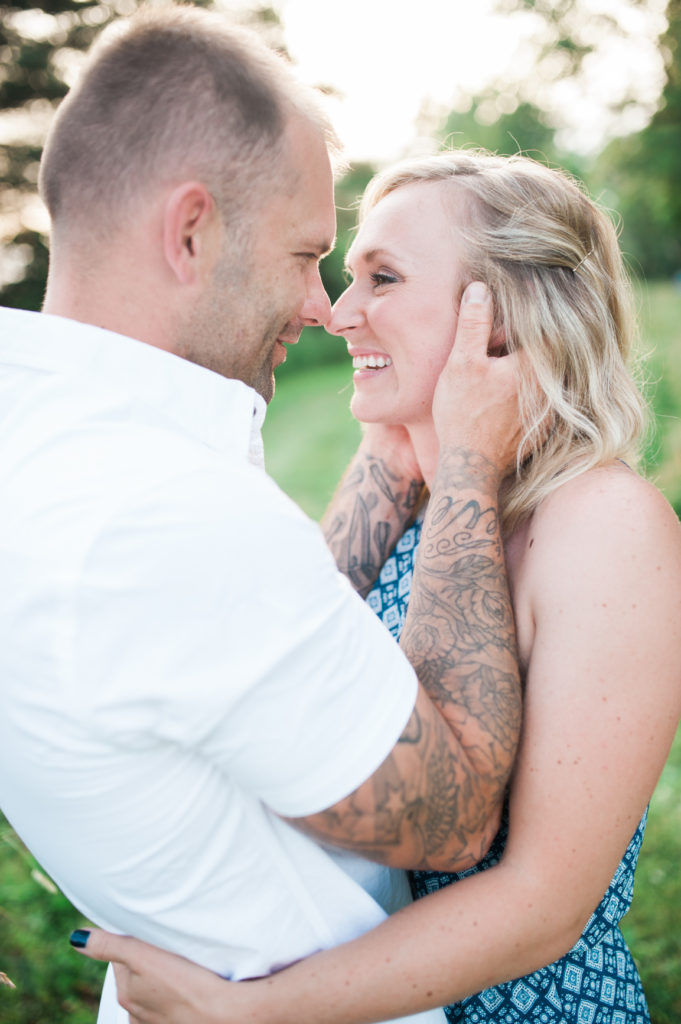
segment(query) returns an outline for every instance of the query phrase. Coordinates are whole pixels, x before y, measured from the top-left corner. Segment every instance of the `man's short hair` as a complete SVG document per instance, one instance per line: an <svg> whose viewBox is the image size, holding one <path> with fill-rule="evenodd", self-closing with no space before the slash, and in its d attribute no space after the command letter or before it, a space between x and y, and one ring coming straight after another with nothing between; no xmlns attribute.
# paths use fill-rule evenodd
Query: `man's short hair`
<svg viewBox="0 0 681 1024"><path fill-rule="evenodd" d="M95 46L81 78L63 102L52 125L41 163L40 190L56 227L114 230L131 207L157 187L194 178L201 180L212 193L224 219L235 227L261 189L268 188L281 167L286 121L291 115L300 114L316 124L332 149L336 139L311 90L297 82L286 61L266 46L254 32L230 24L224 17L190 6L169 5L140 11L127 21L114 25Z"/></svg>

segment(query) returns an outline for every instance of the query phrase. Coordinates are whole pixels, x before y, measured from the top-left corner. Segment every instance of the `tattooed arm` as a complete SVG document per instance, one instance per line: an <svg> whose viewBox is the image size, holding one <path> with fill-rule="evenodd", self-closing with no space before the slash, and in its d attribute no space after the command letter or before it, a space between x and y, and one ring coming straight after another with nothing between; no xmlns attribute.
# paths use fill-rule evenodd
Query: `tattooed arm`
<svg viewBox="0 0 681 1024"><path fill-rule="evenodd" d="M423 490L423 478L412 449L408 434L404 428L373 424L367 426L360 444L322 521L325 536L340 571L346 575L361 596L366 596L376 579L381 568L415 510Z"/></svg>
<svg viewBox="0 0 681 1024"><path fill-rule="evenodd" d="M398 866L461 870L482 858L499 823L497 814L513 762L520 725L520 688L513 623L497 514L498 475L485 457L464 449L449 448L443 451L423 531L401 645L417 671L422 689L413 714L397 746L370 780L333 808L294 822L318 839L359 851L375 860Z"/></svg>
<svg viewBox="0 0 681 1024"><path fill-rule="evenodd" d="M519 447L520 429L517 405L516 356L488 359L487 346L491 322L491 301L463 305L455 344L443 377L436 423L442 447L415 568L411 599L400 644L417 672L422 691L404 734L382 766L354 793L325 811L294 822L317 839L359 851L376 860L396 866L459 870L477 861L488 846L497 825L502 796L511 771L519 733L521 702L514 627L497 511L499 486Z"/></svg>
<svg viewBox="0 0 681 1024"><path fill-rule="evenodd" d="M520 725L520 684L514 623L497 512L497 496L500 479L494 466L482 455L465 448L443 448L418 552L409 610L400 642L426 691L459 740L473 771L473 789L481 788L489 801L500 800L513 763Z"/></svg>

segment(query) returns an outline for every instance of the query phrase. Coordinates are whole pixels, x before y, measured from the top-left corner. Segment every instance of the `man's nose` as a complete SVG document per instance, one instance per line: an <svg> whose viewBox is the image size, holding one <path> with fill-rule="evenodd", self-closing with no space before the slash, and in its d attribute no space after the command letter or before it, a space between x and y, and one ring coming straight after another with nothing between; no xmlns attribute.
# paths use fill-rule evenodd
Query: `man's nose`
<svg viewBox="0 0 681 1024"><path fill-rule="evenodd" d="M301 311L301 318L307 326L325 326L328 322L331 315L331 302L324 288L318 270L315 275L315 280L310 288L305 302Z"/></svg>

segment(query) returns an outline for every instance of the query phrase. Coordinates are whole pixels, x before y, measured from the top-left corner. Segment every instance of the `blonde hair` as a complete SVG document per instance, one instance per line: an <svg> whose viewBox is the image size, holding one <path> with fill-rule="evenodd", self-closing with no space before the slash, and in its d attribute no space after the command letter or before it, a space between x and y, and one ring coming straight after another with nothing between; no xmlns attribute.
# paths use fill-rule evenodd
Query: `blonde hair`
<svg viewBox="0 0 681 1024"><path fill-rule="evenodd" d="M506 534L562 482L596 466L619 458L635 464L639 441L646 423L645 405L628 367L636 325L631 294L613 223L568 175L521 156L503 158L480 151L451 151L403 162L378 174L369 184L360 206L360 222L385 195L405 185L421 182L451 182L458 245L462 261L459 299L468 282L479 279L490 287L495 307L495 326L503 331L508 351L524 350L539 383L540 395L525 381L520 381L527 457L518 461L515 475L508 480L501 498L502 523ZM542 424L552 423L548 438Z"/></svg>
<svg viewBox="0 0 681 1024"><path fill-rule="evenodd" d="M115 232L132 207L160 185L195 177L203 182L215 198L224 220L237 226L287 169L285 131L289 116L302 116L317 127L330 150L337 148L337 139L312 90L297 82L286 61L267 47L254 32L231 24L223 16L190 6L172 4L140 10L130 18L112 25L94 47L82 76L58 109L48 137L41 164L40 190L57 229Z"/></svg>

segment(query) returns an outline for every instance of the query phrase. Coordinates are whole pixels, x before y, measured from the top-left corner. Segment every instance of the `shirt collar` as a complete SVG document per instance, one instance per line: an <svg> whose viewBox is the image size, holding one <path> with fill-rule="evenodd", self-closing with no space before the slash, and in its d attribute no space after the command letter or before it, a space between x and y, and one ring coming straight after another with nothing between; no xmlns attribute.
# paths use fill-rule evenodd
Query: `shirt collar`
<svg viewBox="0 0 681 1024"><path fill-rule="evenodd" d="M264 464L261 431L266 411L264 399L241 380L230 379L152 345L87 324L54 315L3 308L0 312L0 361L34 368L67 376L76 382L80 377L82 386L125 395L127 401L141 412L151 413L218 450L230 451L260 466Z"/></svg>

